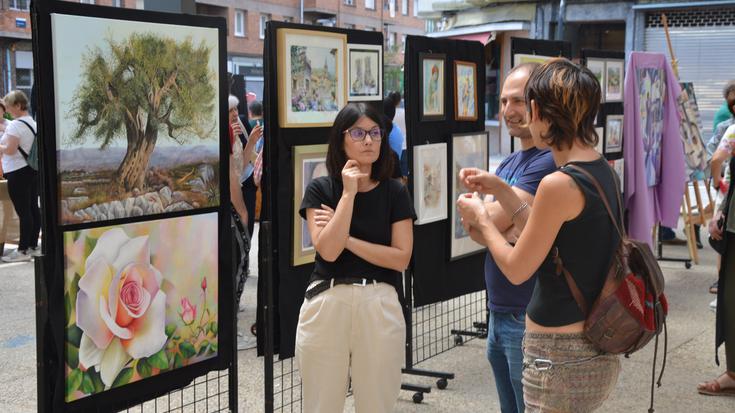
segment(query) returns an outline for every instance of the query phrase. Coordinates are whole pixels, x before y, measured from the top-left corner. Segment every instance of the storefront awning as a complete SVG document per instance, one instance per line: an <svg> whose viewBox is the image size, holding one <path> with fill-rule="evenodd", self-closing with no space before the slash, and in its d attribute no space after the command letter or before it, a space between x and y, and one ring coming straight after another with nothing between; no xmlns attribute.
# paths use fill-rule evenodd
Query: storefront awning
<svg viewBox="0 0 735 413"><path fill-rule="evenodd" d="M494 32L507 31L517 31L530 30L530 22L512 22L492 23L468 27L464 27L438 32L428 33L426 36L436 38L450 38L455 39L479 41L486 45L491 39Z"/></svg>
<svg viewBox="0 0 735 413"><path fill-rule="evenodd" d="M493 38L493 32L484 32L482 33L470 34L454 36L450 37L452 39L472 41L476 41L481 42L484 46Z"/></svg>

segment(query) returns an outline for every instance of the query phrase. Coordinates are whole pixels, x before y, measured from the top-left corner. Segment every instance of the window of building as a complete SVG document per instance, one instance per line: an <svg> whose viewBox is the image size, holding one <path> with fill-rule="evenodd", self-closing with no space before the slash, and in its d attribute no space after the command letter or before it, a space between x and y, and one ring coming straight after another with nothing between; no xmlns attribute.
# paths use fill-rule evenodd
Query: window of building
<svg viewBox="0 0 735 413"><path fill-rule="evenodd" d="M9 3L9 9L20 10L28 10L29 8L29 0L10 0Z"/></svg>
<svg viewBox="0 0 735 413"><path fill-rule="evenodd" d="M33 70L28 68L16 68L16 89L23 91L27 96L31 96L31 91L33 79Z"/></svg>
<svg viewBox="0 0 735 413"><path fill-rule="evenodd" d="M294 18L290 16L285 16L283 19L284 22L289 23L293 22L294 20Z"/></svg>
<svg viewBox="0 0 735 413"><path fill-rule="evenodd" d="M425 22L425 29L426 33L431 33L436 31L436 21L434 20L427 19Z"/></svg>
<svg viewBox="0 0 735 413"><path fill-rule="evenodd" d="M270 19L271 21L271 15L269 14L261 14L260 18L260 22L259 35L260 39L264 39L265 38L265 34L266 24Z"/></svg>
<svg viewBox="0 0 735 413"><path fill-rule="evenodd" d="M404 33L401 37L401 52L404 53L405 53L406 45L406 37L407 37Z"/></svg>
<svg viewBox="0 0 735 413"><path fill-rule="evenodd" d="M397 34L394 32L390 32L392 33L388 33L387 40L387 49L391 51L396 47Z"/></svg>
<svg viewBox="0 0 735 413"><path fill-rule="evenodd" d="M365 7L366 9L375 10L375 0L365 0Z"/></svg>
<svg viewBox="0 0 735 413"><path fill-rule="evenodd" d="M114 7L123 8L124 6L124 1L122 0L113 0L113 5Z"/></svg>
<svg viewBox="0 0 735 413"><path fill-rule="evenodd" d="M401 8L401 13L404 15L408 15L409 9L409 5L408 1L410 0L400 0L402 1Z"/></svg>
<svg viewBox="0 0 735 413"><path fill-rule="evenodd" d="M413 16L416 17L418 16L419 3L418 0L413 0Z"/></svg>
<svg viewBox="0 0 735 413"><path fill-rule="evenodd" d="M354 29L356 28L355 24L344 23L343 26L346 29Z"/></svg>
<svg viewBox="0 0 735 413"><path fill-rule="evenodd" d="M234 34L236 36L241 37L245 37L245 29L246 11L242 10L235 10Z"/></svg>
<svg viewBox="0 0 735 413"><path fill-rule="evenodd" d="M95 4L95 1L93 0L80 0L80 3L87 4Z"/></svg>
<svg viewBox="0 0 735 413"><path fill-rule="evenodd" d="M344 0L344 4L350 6L354 6L355 4L354 0Z"/></svg>

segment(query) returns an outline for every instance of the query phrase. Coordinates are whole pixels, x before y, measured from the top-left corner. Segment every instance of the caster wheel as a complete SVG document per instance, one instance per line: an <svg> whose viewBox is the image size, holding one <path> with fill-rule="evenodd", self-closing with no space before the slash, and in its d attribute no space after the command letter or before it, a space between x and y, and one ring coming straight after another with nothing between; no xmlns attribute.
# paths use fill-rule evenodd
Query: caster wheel
<svg viewBox="0 0 735 413"><path fill-rule="evenodd" d="M454 344L457 346L459 346L463 345L463 341L464 341L462 336L460 335L455 335L454 340Z"/></svg>
<svg viewBox="0 0 735 413"><path fill-rule="evenodd" d="M423 397L423 393L419 392L416 393L415 392L412 398L414 403L419 404L423 401L424 395Z"/></svg>
<svg viewBox="0 0 735 413"><path fill-rule="evenodd" d="M685 267L686 269L690 269L692 266L692 264L688 262L686 264L685 262Z"/></svg>
<svg viewBox="0 0 735 413"><path fill-rule="evenodd" d="M437 380L436 384L438 389L443 390L447 388L448 384L448 382L446 378L442 378L438 380Z"/></svg>
<svg viewBox="0 0 735 413"><path fill-rule="evenodd" d="M257 324L253 323L255 324L252 324L250 329L251 333L253 336L257 336Z"/></svg>

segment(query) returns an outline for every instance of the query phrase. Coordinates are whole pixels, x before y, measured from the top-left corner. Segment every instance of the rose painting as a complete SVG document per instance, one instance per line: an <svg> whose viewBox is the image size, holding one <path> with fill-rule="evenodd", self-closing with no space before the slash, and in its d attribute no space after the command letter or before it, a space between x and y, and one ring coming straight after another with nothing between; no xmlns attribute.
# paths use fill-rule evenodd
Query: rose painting
<svg viewBox="0 0 735 413"><path fill-rule="evenodd" d="M64 297L66 312L65 357L66 387L65 400L69 402L215 357L218 351L218 250L217 213L66 232L64 235L65 279Z"/></svg>

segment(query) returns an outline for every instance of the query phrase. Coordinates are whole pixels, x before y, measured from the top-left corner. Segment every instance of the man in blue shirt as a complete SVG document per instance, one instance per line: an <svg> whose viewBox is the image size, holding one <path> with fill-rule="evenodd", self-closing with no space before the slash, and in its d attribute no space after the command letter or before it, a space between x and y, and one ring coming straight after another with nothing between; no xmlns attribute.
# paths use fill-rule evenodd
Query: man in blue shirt
<svg viewBox="0 0 735 413"><path fill-rule="evenodd" d="M485 279L487 288L489 313L487 353L494 375L502 413L524 412L523 392L521 382L523 358L522 349L522 340L525 330L525 311L532 294L535 283L535 276L519 286L512 285L500 270L488 251L485 263ZM522 200L531 205L541 179L556 169L551 153L547 150L540 150L533 146L531 135L527 125L524 89L531 72L539 64L524 64L516 67L507 76L501 92L501 114L511 135L520 139L522 150L507 157L496 170L496 175L502 178ZM509 242L514 243L521 232L498 202L487 199L485 208L497 227L503 232Z"/></svg>

